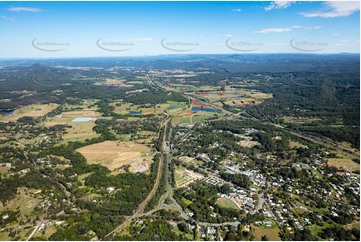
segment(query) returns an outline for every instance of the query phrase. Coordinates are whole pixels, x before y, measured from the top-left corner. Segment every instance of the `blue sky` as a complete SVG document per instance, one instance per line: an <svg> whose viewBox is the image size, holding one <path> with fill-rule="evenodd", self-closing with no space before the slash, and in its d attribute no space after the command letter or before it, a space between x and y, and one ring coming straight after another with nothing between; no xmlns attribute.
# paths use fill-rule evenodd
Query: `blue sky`
<svg viewBox="0 0 361 242"><path fill-rule="evenodd" d="M251 2L0 2L0 58L92 57L97 56L132 56L170 54L267 53L319 53L360 52L360 2L278 2L263 2L253 1Z"/></svg>

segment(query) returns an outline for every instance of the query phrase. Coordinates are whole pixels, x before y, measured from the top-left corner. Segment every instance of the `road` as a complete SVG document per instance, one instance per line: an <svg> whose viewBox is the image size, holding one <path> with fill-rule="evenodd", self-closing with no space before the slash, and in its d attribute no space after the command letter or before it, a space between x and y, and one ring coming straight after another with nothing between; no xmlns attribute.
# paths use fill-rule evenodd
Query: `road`
<svg viewBox="0 0 361 242"><path fill-rule="evenodd" d="M140 204L137 211L130 217L125 221L110 232L103 238L106 238L110 236L110 235L114 233L121 228L130 220L135 219L133 218L144 216L144 210L147 205L156 192L160 183L160 181L162 176L163 162L164 164L163 157L164 156L160 156L159 164L157 173L157 177L154 185L151 191L148 195L146 199ZM167 132L166 131L168 122L171 120L169 118L164 121L163 125L164 133L163 131L163 136L162 147L166 146L165 145Z"/></svg>
<svg viewBox="0 0 361 242"><path fill-rule="evenodd" d="M44 220L44 218L42 218L32 232L29 236L26 241L29 241L32 237L37 231Z"/></svg>
<svg viewBox="0 0 361 242"><path fill-rule="evenodd" d="M166 208L173 205L173 206L177 207L178 211L180 212L180 216L184 219L187 220L189 219L188 215L184 212L183 208L177 203L173 196L173 189L169 181L169 166L171 162L171 157L172 145L171 141L172 133L172 128L170 128L169 137L169 145L167 149L167 157L166 162L167 166L166 173L166 187L167 191L165 196L162 198L157 207L151 210L144 214L140 214L136 217L138 217L146 215L150 215L154 213L159 210ZM165 204L165 199L169 199L171 202L171 204Z"/></svg>
<svg viewBox="0 0 361 242"><path fill-rule="evenodd" d="M262 209L263 205L265 202L264 193L260 193L262 194L259 194L258 202L256 207L252 212L252 214L254 214L260 210Z"/></svg>
<svg viewBox="0 0 361 242"><path fill-rule="evenodd" d="M162 176L162 172L164 163L163 156L160 156L160 159L158 168L157 177L154 185L152 190L149 194L147 198L140 204L138 211L139 214L143 214L146 206L152 197L153 197L157 190ZM166 147L166 136L167 132L166 131L168 122L170 121L169 117L164 123L163 125L164 131L163 136L162 147Z"/></svg>
<svg viewBox="0 0 361 242"><path fill-rule="evenodd" d="M170 129L169 138L169 145L167 155L167 165L166 174L167 190L167 194L166 196L162 201L164 207L164 202L167 198L171 200L173 205L175 205L178 209L181 214L181 218L182 217L187 220L189 218L182 208L173 197L173 189L169 181L169 167L171 163L171 159L172 145L173 145L171 142L172 132L172 128Z"/></svg>

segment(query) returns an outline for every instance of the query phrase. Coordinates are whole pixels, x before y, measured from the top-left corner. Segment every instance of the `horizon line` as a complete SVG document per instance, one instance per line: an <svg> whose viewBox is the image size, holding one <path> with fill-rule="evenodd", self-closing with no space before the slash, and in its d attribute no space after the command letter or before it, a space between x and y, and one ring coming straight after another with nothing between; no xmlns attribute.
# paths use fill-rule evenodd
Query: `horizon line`
<svg viewBox="0 0 361 242"><path fill-rule="evenodd" d="M347 54L356 55L360 55L360 52L341 52L319 53L310 53L288 52L280 52L278 53L210 53L204 54L200 53L186 54L164 54L144 55L140 55L118 56L90 56L68 57L18 57L0 58L0 60L34 60L41 59L39 60L54 59L74 59L95 58L134 58L155 57L159 57L166 56L164 57L175 56L181 56L202 55L338 55Z"/></svg>

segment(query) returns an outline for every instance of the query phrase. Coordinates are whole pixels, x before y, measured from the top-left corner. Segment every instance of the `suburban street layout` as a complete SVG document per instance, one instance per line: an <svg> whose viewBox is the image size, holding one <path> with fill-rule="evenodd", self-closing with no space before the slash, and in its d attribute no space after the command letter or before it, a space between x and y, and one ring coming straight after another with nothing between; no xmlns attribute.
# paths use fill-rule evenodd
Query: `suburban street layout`
<svg viewBox="0 0 361 242"><path fill-rule="evenodd" d="M0 241L276 241L360 241L360 105L359 2L309 2L291 1L259 2L0 2L0 29L6 31L0 43Z"/></svg>

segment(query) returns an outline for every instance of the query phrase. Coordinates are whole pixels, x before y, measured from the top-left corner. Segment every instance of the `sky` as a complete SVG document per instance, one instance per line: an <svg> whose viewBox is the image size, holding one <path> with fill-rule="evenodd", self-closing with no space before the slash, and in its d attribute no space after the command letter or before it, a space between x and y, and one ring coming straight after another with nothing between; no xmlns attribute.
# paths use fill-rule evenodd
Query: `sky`
<svg viewBox="0 0 361 242"><path fill-rule="evenodd" d="M301 1L201 2L20 2L12 1L10 2L0 2L0 58L47 58L125 56L145 56L169 54L227 54L272 53L339 53L343 52L360 53L360 5L359 1L349 2L305 2Z"/></svg>

